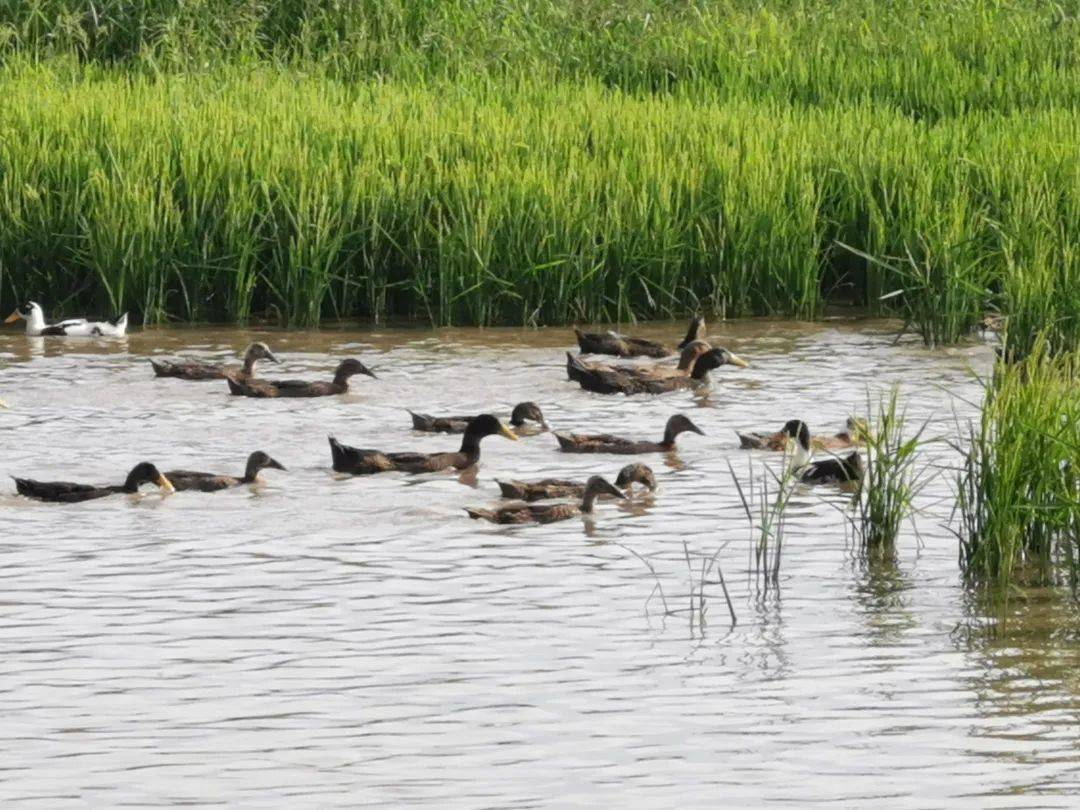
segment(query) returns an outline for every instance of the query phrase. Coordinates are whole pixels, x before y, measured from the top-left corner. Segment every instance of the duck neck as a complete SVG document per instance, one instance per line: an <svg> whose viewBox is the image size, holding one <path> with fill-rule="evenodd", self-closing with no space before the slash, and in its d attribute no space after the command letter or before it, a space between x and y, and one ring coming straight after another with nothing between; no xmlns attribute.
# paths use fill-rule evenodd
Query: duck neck
<svg viewBox="0 0 1080 810"><path fill-rule="evenodd" d="M812 457L812 453L810 449L797 440L792 443L789 458L789 470L794 472L802 469L811 463Z"/></svg>
<svg viewBox="0 0 1080 810"><path fill-rule="evenodd" d="M464 435L461 443L460 452L468 457L471 463L478 461L480 456L480 442L482 437L472 434L467 431Z"/></svg>
<svg viewBox="0 0 1080 810"><path fill-rule="evenodd" d="M348 389L349 378L353 375L350 371L343 369L336 371L333 381L333 385Z"/></svg>
<svg viewBox="0 0 1080 810"><path fill-rule="evenodd" d="M595 501L599 493L594 491L590 491L586 490L579 510L584 514L591 514L593 511Z"/></svg>
<svg viewBox="0 0 1080 810"><path fill-rule="evenodd" d="M140 481L136 477L135 473L131 472L127 477L122 487L122 491L130 494L139 492Z"/></svg>
<svg viewBox="0 0 1080 810"><path fill-rule="evenodd" d="M258 357L252 353L245 354L245 356L242 368L242 373L246 376L252 376L258 359Z"/></svg>
<svg viewBox="0 0 1080 810"><path fill-rule="evenodd" d="M255 461L249 461L246 466L244 475L242 481L249 484L257 481L260 469L261 469Z"/></svg>
<svg viewBox="0 0 1080 810"><path fill-rule="evenodd" d="M33 307L28 315L24 316L26 323L26 330L28 334L36 335L46 328L45 318L41 309Z"/></svg>

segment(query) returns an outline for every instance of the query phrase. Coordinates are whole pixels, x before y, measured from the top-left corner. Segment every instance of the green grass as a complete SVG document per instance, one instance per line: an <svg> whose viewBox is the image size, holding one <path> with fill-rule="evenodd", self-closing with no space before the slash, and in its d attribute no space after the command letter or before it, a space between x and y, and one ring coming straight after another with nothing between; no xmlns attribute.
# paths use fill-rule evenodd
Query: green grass
<svg viewBox="0 0 1080 810"><path fill-rule="evenodd" d="M1010 315L1009 344L1026 353L1034 326L1051 326L1055 351L1080 346L1080 164L1080 53L1076 3L805 1L507 3L491 0L377 3L101 0L91 6L71 0L0 1L0 300L40 298L52 313L131 310L146 320L244 320L266 314L302 326L328 318L418 318L441 324L542 323L680 316L690 309L816 317L836 289L874 311L899 314L932 345L961 339L989 309Z"/></svg>
<svg viewBox="0 0 1080 810"><path fill-rule="evenodd" d="M1052 357L1044 339L1038 340L1031 355L1020 363L999 364L989 385L980 425L972 431L966 450L966 460L958 479L958 530L961 567L972 581L999 584L1022 583L1055 584L1066 580L1076 593L1080 581L1080 363L1080 352Z"/></svg>

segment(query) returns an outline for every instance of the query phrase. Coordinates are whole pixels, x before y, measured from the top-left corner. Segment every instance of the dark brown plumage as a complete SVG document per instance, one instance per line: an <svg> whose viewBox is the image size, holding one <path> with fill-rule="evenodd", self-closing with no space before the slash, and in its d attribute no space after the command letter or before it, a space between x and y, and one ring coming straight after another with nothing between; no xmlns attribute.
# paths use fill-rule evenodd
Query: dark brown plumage
<svg viewBox="0 0 1080 810"><path fill-rule="evenodd" d="M123 484L99 486L55 481L39 481L30 479L14 478L17 491L20 495L43 501L68 503L88 501L120 493L135 494L142 484L153 484L167 492L174 491L173 485L151 462L141 462L132 469Z"/></svg>
<svg viewBox="0 0 1080 810"><path fill-rule="evenodd" d="M502 524L549 523L564 520L578 515L592 513L596 498L601 495L609 495L616 498L625 499L625 495L600 476L592 476L585 486L580 502L572 502L549 504L515 503L493 509L465 508L468 515L474 519L485 519L491 522Z"/></svg>
<svg viewBox="0 0 1080 810"><path fill-rule="evenodd" d="M430 453L406 452L386 452L377 450L356 448L342 444L333 437L329 438L332 456L332 463L334 471L360 475L364 475L392 471L400 471L413 473L434 472L452 468L462 470L472 466L478 462L480 457L480 442L485 437L498 434L513 440L517 439L516 435L491 414L484 414L473 418L463 436L461 447L457 452Z"/></svg>
<svg viewBox="0 0 1080 810"><path fill-rule="evenodd" d="M701 435L705 435L689 418L677 413L668 420L663 437L659 442L643 440L634 440L607 434L566 434L554 433L563 452L586 453L635 454L657 452L669 452L675 449L675 442L678 435L684 432L693 432Z"/></svg>
<svg viewBox="0 0 1080 810"><path fill-rule="evenodd" d="M165 475L170 480L177 491L190 491L213 492L242 485L255 483L259 479L258 474L263 469L271 468L285 471L286 468L263 451L255 451L248 457L243 476L239 477L211 473L180 470L167 471Z"/></svg>
<svg viewBox="0 0 1080 810"><path fill-rule="evenodd" d="M409 411L413 424L413 429L424 432L430 432L456 434L464 433L473 416L434 416ZM539 424L542 430L546 430L548 426L538 405L533 402L523 402L515 405L510 418L510 425L516 429L522 428L528 420Z"/></svg>
<svg viewBox="0 0 1080 810"><path fill-rule="evenodd" d="M570 379L576 381L585 390L603 394L657 394L689 388L707 381L707 374L723 365L748 366L746 362L724 348L710 348L702 341L693 341L684 348L679 367L675 368L656 366L610 366L602 364L587 364L579 358L567 353L567 372Z"/></svg>
<svg viewBox="0 0 1080 810"><path fill-rule="evenodd" d="M516 499L528 502L558 498L582 498L588 482L549 478L535 481L496 481L501 491L503 497ZM615 485L630 494L633 483L640 483L651 491L655 491L656 485L654 473L647 465L640 463L627 464L620 472Z"/></svg>
<svg viewBox="0 0 1080 810"><path fill-rule="evenodd" d="M226 378L232 394L258 398L315 397L343 394L348 390L350 377L360 373L375 379L375 374L357 359L346 359L339 364L332 381L274 380L267 380L256 378L242 379Z"/></svg>
<svg viewBox="0 0 1080 810"><path fill-rule="evenodd" d="M148 359L157 377L168 377L194 381L233 378L244 380L253 376L256 363L263 359L277 364L278 360L265 343L257 342L249 345L245 352L242 366L236 366L219 363L207 363L191 360L172 361L153 359Z"/></svg>
<svg viewBox="0 0 1080 810"><path fill-rule="evenodd" d="M575 328L575 333L581 353L590 354L607 354L622 357L649 357L660 358L672 355L673 351L659 342L619 334L614 332L588 333ZM680 350L689 342L704 338L706 328L704 318L697 316L691 319L686 336L678 346Z"/></svg>

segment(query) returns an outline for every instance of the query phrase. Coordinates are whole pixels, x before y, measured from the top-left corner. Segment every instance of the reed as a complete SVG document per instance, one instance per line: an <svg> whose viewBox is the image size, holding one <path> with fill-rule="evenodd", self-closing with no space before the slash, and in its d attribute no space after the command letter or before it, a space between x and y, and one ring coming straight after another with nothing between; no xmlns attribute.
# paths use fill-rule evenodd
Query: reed
<svg viewBox="0 0 1080 810"><path fill-rule="evenodd" d="M960 565L971 581L1001 585L1016 582L1047 584L1066 582L1076 591L1080 578L1080 423L1080 352L1053 356L1044 337L1036 342L1028 357L1016 363L999 363L988 386L981 422L971 430L963 464L958 476L957 533L960 540Z"/></svg>

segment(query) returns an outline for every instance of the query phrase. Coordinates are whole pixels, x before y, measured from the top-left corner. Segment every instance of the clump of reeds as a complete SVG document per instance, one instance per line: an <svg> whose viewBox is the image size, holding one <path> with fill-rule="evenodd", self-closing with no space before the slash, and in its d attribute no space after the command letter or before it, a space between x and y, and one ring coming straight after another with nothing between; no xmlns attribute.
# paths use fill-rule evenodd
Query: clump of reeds
<svg viewBox="0 0 1080 810"><path fill-rule="evenodd" d="M958 479L957 509L961 567L971 581L1005 585L1015 581L1050 583L1066 580L1076 590L1080 568L1080 353L1052 354L1044 337L1035 343L1027 357L1013 362L1000 362L988 384L981 422L970 430Z"/></svg>
<svg viewBox="0 0 1080 810"><path fill-rule="evenodd" d="M757 589L764 597L771 588L778 587L784 539L786 509L794 490L796 480L793 469L787 462L779 473L767 468L760 478L756 475L751 461L749 484L745 490L729 461L729 471L744 510L751 532L751 552L753 559L750 568L753 572Z"/></svg>
<svg viewBox="0 0 1080 810"><path fill-rule="evenodd" d="M919 463L926 423L914 431L907 430L905 411L899 407L899 389L894 385L888 396L879 400L874 418L868 421L859 420L857 430L865 445L865 473L857 488L853 503L852 527L864 551L893 551L904 522L913 520L915 512L915 499L935 474L933 467Z"/></svg>

